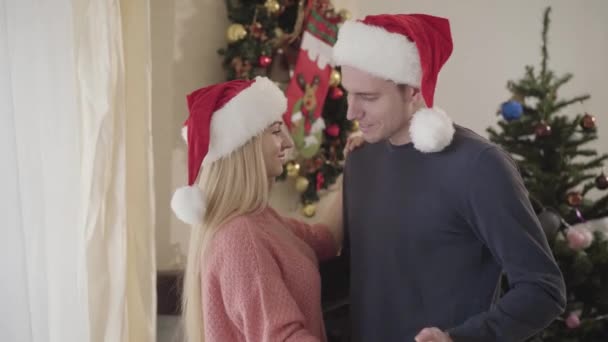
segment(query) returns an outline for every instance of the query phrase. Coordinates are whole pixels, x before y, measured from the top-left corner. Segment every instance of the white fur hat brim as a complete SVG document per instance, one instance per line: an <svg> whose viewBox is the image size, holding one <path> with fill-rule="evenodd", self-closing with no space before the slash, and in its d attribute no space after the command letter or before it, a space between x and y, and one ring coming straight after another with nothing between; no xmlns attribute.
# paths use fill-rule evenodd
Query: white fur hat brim
<svg viewBox="0 0 608 342"><path fill-rule="evenodd" d="M221 108L214 113L211 120L209 150L203 161L203 165L207 165L228 155L265 130L268 126L277 121L282 121L282 116L287 108L287 99L281 90L271 81L264 77L256 77L255 82L246 89L242 91ZM181 134L187 143L187 127L183 126Z"/></svg>
<svg viewBox="0 0 608 342"><path fill-rule="evenodd" d="M403 35L389 32L380 27L365 24L359 21L346 21L339 30L337 41L333 48L333 63L342 66L350 66L384 79L391 80L398 84L407 84L418 88L421 83L422 71L419 52L415 44Z"/></svg>

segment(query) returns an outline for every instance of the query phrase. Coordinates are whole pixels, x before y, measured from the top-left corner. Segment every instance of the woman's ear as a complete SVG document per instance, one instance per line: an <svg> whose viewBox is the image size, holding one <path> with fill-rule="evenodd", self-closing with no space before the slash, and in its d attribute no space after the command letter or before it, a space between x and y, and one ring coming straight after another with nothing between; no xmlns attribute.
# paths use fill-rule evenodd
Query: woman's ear
<svg viewBox="0 0 608 342"><path fill-rule="evenodd" d="M413 87L409 87L407 88L411 89L411 99L414 104L419 105L421 106L419 107L425 107L425 105L424 98L423 98L421 90L418 88Z"/></svg>

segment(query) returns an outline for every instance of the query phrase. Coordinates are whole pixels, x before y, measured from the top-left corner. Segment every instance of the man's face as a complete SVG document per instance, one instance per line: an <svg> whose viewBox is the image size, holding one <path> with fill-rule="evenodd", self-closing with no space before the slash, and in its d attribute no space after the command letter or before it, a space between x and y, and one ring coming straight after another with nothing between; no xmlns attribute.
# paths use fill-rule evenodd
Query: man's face
<svg viewBox="0 0 608 342"><path fill-rule="evenodd" d="M367 142L374 143L386 139L390 139L399 134L407 134L410 120L413 114L412 97L412 90L405 86L401 87L391 81L386 80L349 66L342 66L342 84L348 93L348 106L347 119L352 120L357 120L364 138Z"/></svg>

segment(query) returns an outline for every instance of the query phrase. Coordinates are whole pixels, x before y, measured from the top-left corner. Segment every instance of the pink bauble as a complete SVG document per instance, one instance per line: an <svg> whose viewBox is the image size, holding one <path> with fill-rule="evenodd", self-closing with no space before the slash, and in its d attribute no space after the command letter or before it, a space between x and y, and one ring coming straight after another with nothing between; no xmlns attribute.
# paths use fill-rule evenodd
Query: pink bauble
<svg viewBox="0 0 608 342"><path fill-rule="evenodd" d="M585 235L578 230L573 228L569 228L571 229L568 229L566 238L567 238L569 248L573 249L574 250L581 250L585 248L587 237L586 239Z"/></svg>
<svg viewBox="0 0 608 342"><path fill-rule="evenodd" d="M340 132L340 128L337 124L333 124L326 128L326 132L329 136L334 137L335 137L339 136Z"/></svg>
<svg viewBox="0 0 608 342"><path fill-rule="evenodd" d="M575 313L570 313L565 322L567 327L571 329L574 329L579 327L581 323L580 320L579 316Z"/></svg>

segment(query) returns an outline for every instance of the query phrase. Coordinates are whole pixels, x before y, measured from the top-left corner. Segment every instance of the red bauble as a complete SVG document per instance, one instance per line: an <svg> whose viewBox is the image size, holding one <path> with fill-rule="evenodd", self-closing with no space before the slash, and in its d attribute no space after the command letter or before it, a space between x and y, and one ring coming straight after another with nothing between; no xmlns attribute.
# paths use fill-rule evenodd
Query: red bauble
<svg viewBox="0 0 608 342"><path fill-rule="evenodd" d="M595 182L597 188L601 190L603 190L608 189L608 177L603 173L596 177Z"/></svg>
<svg viewBox="0 0 608 342"><path fill-rule="evenodd" d="M268 56L264 56L264 55L259 57L258 64L262 67L268 67L272 62L272 58Z"/></svg>
<svg viewBox="0 0 608 342"><path fill-rule="evenodd" d="M340 87L335 87L332 89L331 98L335 100L342 98L342 97L344 94L344 93Z"/></svg>
<svg viewBox="0 0 608 342"><path fill-rule="evenodd" d="M581 120L580 124L583 129L588 131L590 130L594 130L596 127L596 121L595 117L587 113L585 113Z"/></svg>
<svg viewBox="0 0 608 342"><path fill-rule="evenodd" d="M340 128L337 124L333 124L326 128L326 134L332 137L338 137L340 133Z"/></svg>
<svg viewBox="0 0 608 342"><path fill-rule="evenodd" d="M318 172L316 176L316 190L319 191L323 188L325 180L323 174L320 172Z"/></svg>
<svg viewBox="0 0 608 342"><path fill-rule="evenodd" d="M257 22L254 23L250 25L250 31L252 36L259 39L263 37L264 33L264 29L261 23Z"/></svg>
<svg viewBox="0 0 608 342"><path fill-rule="evenodd" d="M573 207L577 207L581 205L583 199L581 194L579 193L581 192L569 192L567 195L567 201L569 205Z"/></svg>
<svg viewBox="0 0 608 342"><path fill-rule="evenodd" d="M546 137L551 135L551 126L544 122L539 122L535 127L535 135L538 137Z"/></svg>

